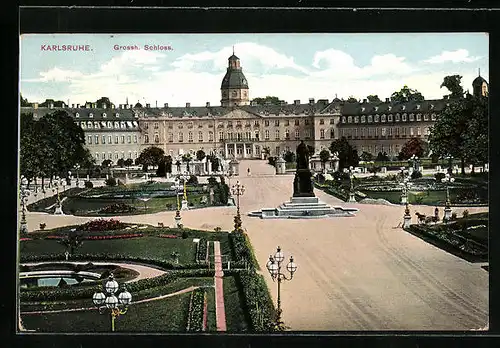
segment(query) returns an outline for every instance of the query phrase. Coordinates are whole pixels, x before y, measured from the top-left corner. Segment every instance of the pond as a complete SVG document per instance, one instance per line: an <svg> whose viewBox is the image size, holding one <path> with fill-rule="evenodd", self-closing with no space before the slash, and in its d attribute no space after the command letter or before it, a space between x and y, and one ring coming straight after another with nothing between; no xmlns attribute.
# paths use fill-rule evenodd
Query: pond
<svg viewBox="0 0 500 348"><path fill-rule="evenodd" d="M76 275L66 274L62 275L52 274L44 274L24 276L21 273L20 280L20 288L45 287L53 287L60 286L60 284L71 285L86 283L90 284L98 280L99 278L92 276L80 274Z"/></svg>

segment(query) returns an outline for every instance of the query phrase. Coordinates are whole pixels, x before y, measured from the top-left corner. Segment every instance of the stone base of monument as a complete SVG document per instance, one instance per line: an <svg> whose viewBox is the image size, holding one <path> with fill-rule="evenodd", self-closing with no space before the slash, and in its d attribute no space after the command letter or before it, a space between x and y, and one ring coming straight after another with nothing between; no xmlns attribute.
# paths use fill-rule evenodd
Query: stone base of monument
<svg viewBox="0 0 500 348"><path fill-rule="evenodd" d="M57 206L55 209L54 214L57 215L64 215L63 211L61 206Z"/></svg>
<svg viewBox="0 0 500 348"><path fill-rule="evenodd" d="M248 215L254 217L259 217L263 219L309 219L335 217L343 217L354 216L359 209L355 208L346 208L338 206L330 206L323 202L319 201L319 197L292 197L290 201L285 202L276 208L264 208L259 211L250 212Z"/></svg>

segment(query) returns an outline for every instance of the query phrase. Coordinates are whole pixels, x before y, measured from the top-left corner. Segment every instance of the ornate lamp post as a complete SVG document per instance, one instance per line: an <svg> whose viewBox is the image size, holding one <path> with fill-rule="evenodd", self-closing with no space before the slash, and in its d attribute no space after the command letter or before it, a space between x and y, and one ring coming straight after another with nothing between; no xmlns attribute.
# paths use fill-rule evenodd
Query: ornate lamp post
<svg viewBox="0 0 500 348"><path fill-rule="evenodd" d="M452 169L453 163L453 156L449 155L444 158L448 161L448 168L447 173L451 175L453 172L453 167Z"/></svg>
<svg viewBox="0 0 500 348"><path fill-rule="evenodd" d="M242 232L241 228L242 224L240 213L240 201L239 197L244 194L245 190L245 187L239 183L239 181L237 181L237 183L231 188L232 194L237 196L237 213L234 219L234 223L235 228L234 232Z"/></svg>
<svg viewBox="0 0 500 348"><path fill-rule="evenodd" d="M413 171L419 171L419 163L418 159L419 161L418 155L417 157L414 153L410 159L412 163Z"/></svg>
<svg viewBox="0 0 500 348"><path fill-rule="evenodd" d="M401 200L401 204L407 204L408 202L408 195L409 175L409 171L407 170L403 167L401 167L402 181L400 184L402 187Z"/></svg>
<svg viewBox="0 0 500 348"><path fill-rule="evenodd" d="M122 286L122 289L117 298L115 295L117 292L119 287L118 283L114 279L113 274L111 273L108 280L105 284L103 288L104 292L98 292L94 293L93 297L93 301L96 306L98 306L99 313L102 314L106 312L106 308L110 310L111 320L111 331L115 331L114 321L117 317L126 313L129 305L130 305L132 300L132 296L126 289L125 285Z"/></svg>
<svg viewBox="0 0 500 348"><path fill-rule="evenodd" d="M447 221L451 219L451 212L452 214L451 205L449 191L449 183L452 183L456 180L448 173L446 173L444 178L442 180L443 183L446 183L446 202L444 210L444 216L442 220Z"/></svg>
<svg viewBox="0 0 500 348"><path fill-rule="evenodd" d="M28 181L24 176L21 176L20 191L20 201L22 210L21 211L20 232L21 236L22 234L26 234L29 232L28 231L25 212L26 212L26 208L25 207L27 202L28 196L29 196L31 192L27 189Z"/></svg>
<svg viewBox="0 0 500 348"><path fill-rule="evenodd" d="M76 187L79 187L79 173L80 165L78 164L76 164L74 168L75 168L77 178L76 179Z"/></svg>
<svg viewBox="0 0 500 348"><path fill-rule="evenodd" d="M63 214L60 197L59 192L59 188L62 184L65 185L64 181L60 181L63 180L58 176L56 176L54 181L53 184L55 187L56 192L57 196L56 201L56 206L54 214L58 215L62 215Z"/></svg>
<svg viewBox="0 0 500 348"><path fill-rule="evenodd" d="M181 178L183 181L183 194L182 205L181 209L183 210L187 210L189 209L188 205L187 194L186 186L188 179L189 181L190 175L186 172L180 176L180 180Z"/></svg>
<svg viewBox="0 0 500 348"><path fill-rule="evenodd" d="M281 317L282 311L281 307L280 290L281 283L284 279L288 281L292 279L294 274L297 270L297 266L294 262L293 256L290 257L290 260L286 267L286 268L290 275L289 279L281 270L282 263L284 259L284 256L282 252L280 247L278 245L275 255L270 255L269 260L266 265L267 268L273 280L273 281L277 280L277 314L275 323L276 329L281 331L285 329Z"/></svg>
<svg viewBox="0 0 500 348"><path fill-rule="evenodd" d="M351 165L349 168L350 187L349 194L349 198L348 202L352 203L356 203L355 194L353 186L353 168Z"/></svg>
<svg viewBox="0 0 500 348"><path fill-rule="evenodd" d="M179 228L181 227L181 219L180 211L181 207L180 206L180 202L179 198L180 190L182 187L180 184L180 180L178 179L175 180L176 199L177 205L176 214L174 218L175 219L176 227Z"/></svg>
<svg viewBox="0 0 500 348"><path fill-rule="evenodd" d="M409 207L407 201L405 204L405 211L404 215L403 226L401 227L405 228L409 227L411 223L411 217Z"/></svg>

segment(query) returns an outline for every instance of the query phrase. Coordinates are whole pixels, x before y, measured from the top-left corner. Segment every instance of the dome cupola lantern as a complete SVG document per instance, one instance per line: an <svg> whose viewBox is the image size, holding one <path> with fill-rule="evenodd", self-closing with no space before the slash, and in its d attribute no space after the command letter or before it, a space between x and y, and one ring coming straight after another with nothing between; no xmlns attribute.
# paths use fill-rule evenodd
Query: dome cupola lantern
<svg viewBox="0 0 500 348"><path fill-rule="evenodd" d="M240 60L234 53L234 45L233 47L233 54L228 59L228 67L221 85L221 106L225 107L234 106L249 105L249 90L248 83L242 71L240 64Z"/></svg>

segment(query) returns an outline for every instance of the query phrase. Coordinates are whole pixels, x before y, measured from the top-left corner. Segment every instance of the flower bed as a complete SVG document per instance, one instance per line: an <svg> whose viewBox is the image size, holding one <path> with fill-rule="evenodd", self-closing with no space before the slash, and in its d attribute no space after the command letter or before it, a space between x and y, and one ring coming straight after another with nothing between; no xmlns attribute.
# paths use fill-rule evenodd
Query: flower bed
<svg viewBox="0 0 500 348"><path fill-rule="evenodd" d="M203 331L204 304L205 302L205 289L199 288L192 293L188 316L187 331L194 332L199 332Z"/></svg>
<svg viewBox="0 0 500 348"><path fill-rule="evenodd" d="M160 234L157 236L163 238L167 238L176 239L180 237L176 235L166 234Z"/></svg>
<svg viewBox="0 0 500 348"><path fill-rule="evenodd" d="M76 230L83 231L102 231L113 230L124 229L126 226L126 224L115 219L108 219L110 220L102 219L96 219L98 220L93 220L86 223L78 226Z"/></svg>
<svg viewBox="0 0 500 348"><path fill-rule="evenodd" d="M20 242L25 241L30 241L33 239L31 238L20 238L19 240Z"/></svg>
<svg viewBox="0 0 500 348"><path fill-rule="evenodd" d="M113 235L105 235L91 236L87 236L83 237L83 239L90 240L103 240L118 239L135 238L139 237L143 237L143 234L141 233L137 233L133 234L129 234Z"/></svg>
<svg viewBox="0 0 500 348"><path fill-rule="evenodd" d="M116 203L107 206L99 210L98 213L105 214L128 213L131 213L137 211L137 210L138 209L133 206L123 203Z"/></svg>

